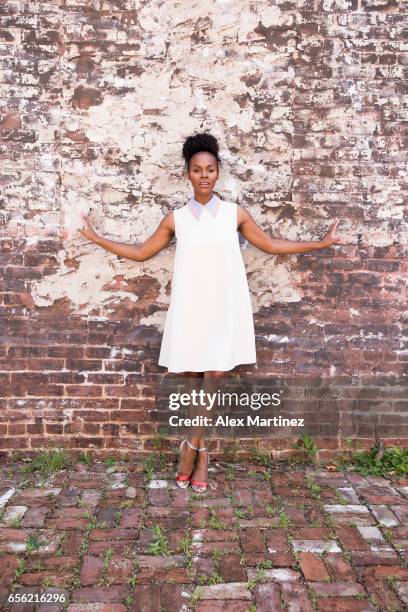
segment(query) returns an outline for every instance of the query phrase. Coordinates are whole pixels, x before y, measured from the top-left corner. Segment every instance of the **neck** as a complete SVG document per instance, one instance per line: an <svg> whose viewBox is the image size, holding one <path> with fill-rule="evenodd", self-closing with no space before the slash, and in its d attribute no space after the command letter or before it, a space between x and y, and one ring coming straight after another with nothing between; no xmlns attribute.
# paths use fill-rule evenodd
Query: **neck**
<svg viewBox="0 0 408 612"><path fill-rule="evenodd" d="M206 205L204 204L206 204L212 199L213 195L212 193L206 196L198 195L195 192L194 197L199 203Z"/></svg>

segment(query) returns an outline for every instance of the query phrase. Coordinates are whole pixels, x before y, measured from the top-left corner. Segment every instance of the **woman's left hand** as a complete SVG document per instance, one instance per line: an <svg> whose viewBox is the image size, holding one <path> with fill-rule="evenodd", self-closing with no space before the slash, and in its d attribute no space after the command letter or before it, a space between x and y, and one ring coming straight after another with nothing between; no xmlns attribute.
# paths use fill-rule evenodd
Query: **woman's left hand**
<svg viewBox="0 0 408 612"><path fill-rule="evenodd" d="M327 247L331 246L334 244L343 242L343 240L340 236L336 235L336 231L339 220L336 218L334 222L330 225L328 230L326 234L322 240L321 241L322 244Z"/></svg>

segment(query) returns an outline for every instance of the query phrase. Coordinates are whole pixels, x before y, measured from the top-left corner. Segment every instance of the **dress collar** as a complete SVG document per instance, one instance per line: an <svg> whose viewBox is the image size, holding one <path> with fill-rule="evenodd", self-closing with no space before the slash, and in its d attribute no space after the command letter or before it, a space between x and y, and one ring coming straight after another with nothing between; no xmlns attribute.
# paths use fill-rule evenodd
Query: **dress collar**
<svg viewBox="0 0 408 612"><path fill-rule="evenodd" d="M211 199L207 204L202 204L196 200L194 196L191 196L188 202L188 205L191 211L198 220L205 207L211 214L215 218L218 211L220 203L220 200L214 193Z"/></svg>

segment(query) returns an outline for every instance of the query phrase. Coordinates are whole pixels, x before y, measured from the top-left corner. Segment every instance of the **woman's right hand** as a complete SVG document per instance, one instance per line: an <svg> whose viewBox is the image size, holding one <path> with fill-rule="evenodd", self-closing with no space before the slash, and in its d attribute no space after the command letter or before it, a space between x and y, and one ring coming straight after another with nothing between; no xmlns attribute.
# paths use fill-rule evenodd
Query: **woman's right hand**
<svg viewBox="0 0 408 612"><path fill-rule="evenodd" d="M81 214L81 218L84 222L85 226L85 228L77 230L84 236L84 237L92 241L96 241L99 237L97 233L94 230L89 220L89 216Z"/></svg>

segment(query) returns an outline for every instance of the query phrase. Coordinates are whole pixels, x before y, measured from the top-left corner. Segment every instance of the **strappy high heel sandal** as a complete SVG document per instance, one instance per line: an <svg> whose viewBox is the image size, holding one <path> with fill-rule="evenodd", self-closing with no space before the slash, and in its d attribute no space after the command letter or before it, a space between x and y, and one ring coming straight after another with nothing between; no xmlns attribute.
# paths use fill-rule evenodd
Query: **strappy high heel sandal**
<svg viewBox="0 0 408 612"><path fill-rule="evenodd" d="M199 481L195 479L191 479L190 484L191 482L192 489L197 493L203 493L207 491L208 487L208 481ZM200 452L202 451L206 451L208 452L207 448L203 447L205 448L200 448L196 449ZM210 462L210 460L209 453L207 456L208 466Z"/></svg>
<svg viewBox="0 0 408 612"><path fill-rule="evenodd" d="M177 473L176 478L176 483L180 489L187 489L190 483L191 475L191 471L190 475L182 475ZM194 451L200 450L192 445L187 438L183 440L182 441L180 445L180 456L181 454L182 448L185 442L192 450L196 450ZM192 472L194 470L194 466L193 465Z"/></svg>

